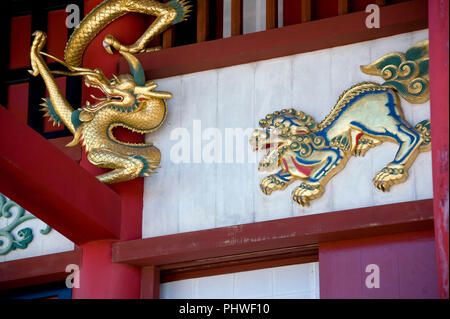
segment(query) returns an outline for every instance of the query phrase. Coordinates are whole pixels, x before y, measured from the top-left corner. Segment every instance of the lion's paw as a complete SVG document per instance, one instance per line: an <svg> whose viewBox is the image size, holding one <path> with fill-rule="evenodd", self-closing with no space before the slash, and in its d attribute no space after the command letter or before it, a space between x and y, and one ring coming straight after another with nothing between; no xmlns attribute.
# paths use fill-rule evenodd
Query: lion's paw
<svg viewBox="0 0 450 319"><path fill-rule="evenodd" d="M299 204L303 206L309 206L309 202L312 200L317 198L321 196L323 192L323 187L318 183L309 183L303 182L302 184L294 189L292 193L292 199Z"/></svg>
<svg viewBox="0 0 450 319"><path fill-rule="evenodd" d="M373 185L382 191L388 191L392 185L399 184L403 182L407 179L408 175L407 171L403 167L396 165L392 165L388 164L388 165L376 174L373 180Z"/></svg>
<svg viewBox="0 0 450 319"><path fill-rule="evenodd" d="M381 141L377 140L373 138L365 137L364 137L360 139L354 150L354 155L363 157L369 149L381 144Z"/></svg>
<svg viewBox="0 0 450 319"><path fill-rule="evenodd" d="M273 191L278 190L282 190L286 188L288 184L280 179L274 175L269 175L262 180L260 184L260 187L263 193L267 195L270 195Z"/></svg>

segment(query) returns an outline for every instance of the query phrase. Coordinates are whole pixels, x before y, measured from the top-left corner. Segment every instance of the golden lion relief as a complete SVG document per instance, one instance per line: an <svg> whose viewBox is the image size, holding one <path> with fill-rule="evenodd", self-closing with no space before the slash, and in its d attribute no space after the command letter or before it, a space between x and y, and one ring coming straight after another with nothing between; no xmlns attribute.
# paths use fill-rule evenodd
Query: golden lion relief
<svg viewBox="0 0 450 319"><path fill-rule="evenodd" d="M292 199L305 207L311 200L319 198L323 194L326 183L344 167L351 156L364 156L368 150L386 141L397 143L399 147L395 158L376 174L373 180L374 186L383 191L389 191L391 186L404 182L408 176L408 170L419 152L430 150L431 145L429 120L424 120L413 127L404 118L398 94L413 103L423 103L429 99L428 53L428 41L422 41L410 48L405 54L396 52L387 55L366 66L361 67L362 72L381 76L387 81L382 84L371 82L358 83L342 93L329 115L319 125L307 114L293 109L277 111L270 114L259 122L261 129L255 131L250 142L255 150L271 149L259 164L259 171L271 171L280 167L278 172L264 178L260 185L262 192L267 195L277 190L283 190L297 179L303 182L292 191Z"/></svg>

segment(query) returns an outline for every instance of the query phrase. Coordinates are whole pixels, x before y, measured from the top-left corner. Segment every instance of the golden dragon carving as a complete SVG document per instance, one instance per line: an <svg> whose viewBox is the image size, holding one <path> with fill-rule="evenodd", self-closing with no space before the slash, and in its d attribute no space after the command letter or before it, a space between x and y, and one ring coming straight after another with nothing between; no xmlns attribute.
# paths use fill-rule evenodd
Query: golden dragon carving
<svg viewBox="0 0 450 319"><path fill-rule="evenodd" d="M388 191L391 186L404 182L407 178L409 169L419 152L427 151L431 148L430 121L424 120L414 126L410 125L404 118L400 103L399 95L412 103L420 104L429 100L428 49L428 39L414 45L404 53L396 52L385 55L374 62L360 68L365 73L383 77L385 83L363 82L355 85L342 93L329 115L320 123L316 123L312 117L294 109L285 109L269 114L258 123L262 129L254 131L250 142L255 150L269 150L267 154L259 163L259 171L272 171L278 167L282 168L276 173L265 177L261 182L260 186L263 193L268 195L277 190L283 190L298 179L303 182L292 191L292 199L303 206L309 205L310 201L319 198L324 192L326 183L342 170L351 156L364 156L367 151L385 141L397 143L399 148L393 161L376 174L373 180L374 186L383 191Z"/></svg>
<svg viewBox="0 0 450 319"><path fill-rule="evenodd" d="M152 132L158 129L166 119L167 107L165 100L172 97L171 93L153 90L158 86L152 81L146 81L143 68L133 53L148 52L160 48L146 48L148 43L171 25L185 20L191 8L185 0L174 0L164 4L153 0L108 0L101 3L86 16L71 36L66 46L64 61L42 51L47 39L45 32L37 31L33 34L34 38L30 51L31 67L30 73L34 76L41 75L49 92L49 96L42 105L47 116L58 125L63 123L74 135L74 140L66 146L74 146L81 142L85 149L89 161L99 167L113 170L96 177L104 183L115 183L131 180L137 177L144 177L155 171L160 162L160 152L153 144L141 143L136 144L122 142L114 137L113 129L119 126L142 134ZM100 69L93 70L81 67L84 51L95 36L109 24L118 18L132 12L156 16L155 20L135 44L128 46L122 44L111 35L107 35L103 41L106 51L110 53L116 50L128 61L132 74L124 74L108 79ZM83 107L75 109L68 103L57 84L53 74L61 74L69 76L84 76L84 85L100 90L105 97L100 98L93 96L99 102L93 105L88 102ZM69 71L51 71L44 60L45 55L66 67Z"/></svg>

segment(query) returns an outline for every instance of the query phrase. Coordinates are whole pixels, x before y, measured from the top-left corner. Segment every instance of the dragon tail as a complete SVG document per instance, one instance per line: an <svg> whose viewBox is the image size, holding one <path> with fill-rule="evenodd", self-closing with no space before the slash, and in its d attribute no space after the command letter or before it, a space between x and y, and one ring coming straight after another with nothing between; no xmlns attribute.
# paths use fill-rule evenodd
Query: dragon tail
<svg viewBox="0 0 450 319"><path fill-rule="evenodd" d="M405 53L397 52L387 54L370 64L360 67L362 72L371 75L381 76L385 81L382 86L393 88L404 98L408 101L415 104L420 104L429 100L429 65L428 50L429 52L428 39L417 43L408 49Z"/></svg>

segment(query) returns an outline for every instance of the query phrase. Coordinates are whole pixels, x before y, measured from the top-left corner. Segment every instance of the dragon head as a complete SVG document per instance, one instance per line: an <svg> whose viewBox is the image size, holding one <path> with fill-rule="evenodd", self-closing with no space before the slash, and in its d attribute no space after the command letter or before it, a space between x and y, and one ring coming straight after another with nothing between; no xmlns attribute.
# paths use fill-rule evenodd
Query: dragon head
<svg viewBox="0 0 450 319"><path fill-rule="evenodd" d="M136 57L129 53L125 52L121 52L129 64L131 70L131 74L124 74L117 76L113 75L113 79L108 79L100 69L89 70L85 68L84 73L85 86L95 88L101 91L104 96L100 97L91 94L92 98L98 101L96 104L90 105L89 100L83 109L89 112L95 112L107 106L113 106L117 109L122 109L127 110L137 107L139 103L155 98L162 99L169 99L173 96L167 92L157 91L152 91L158 86L152 81L145 81L145 75L142 66Z"/></svg>
<svg viewBox="0 0 450 319"><path fill-rule="evenodd" d="M268 152L259 163L259 171L272 171L281 164L280 162L285 151L291 148L291 144L296 143L298 136L309 134L316 128L316 122L308 115L300 111L293 109L285 109L269 114L259 122L260 129L256 129L253 133L250 142L254 151L264 150L268 150Z"/></svg>

